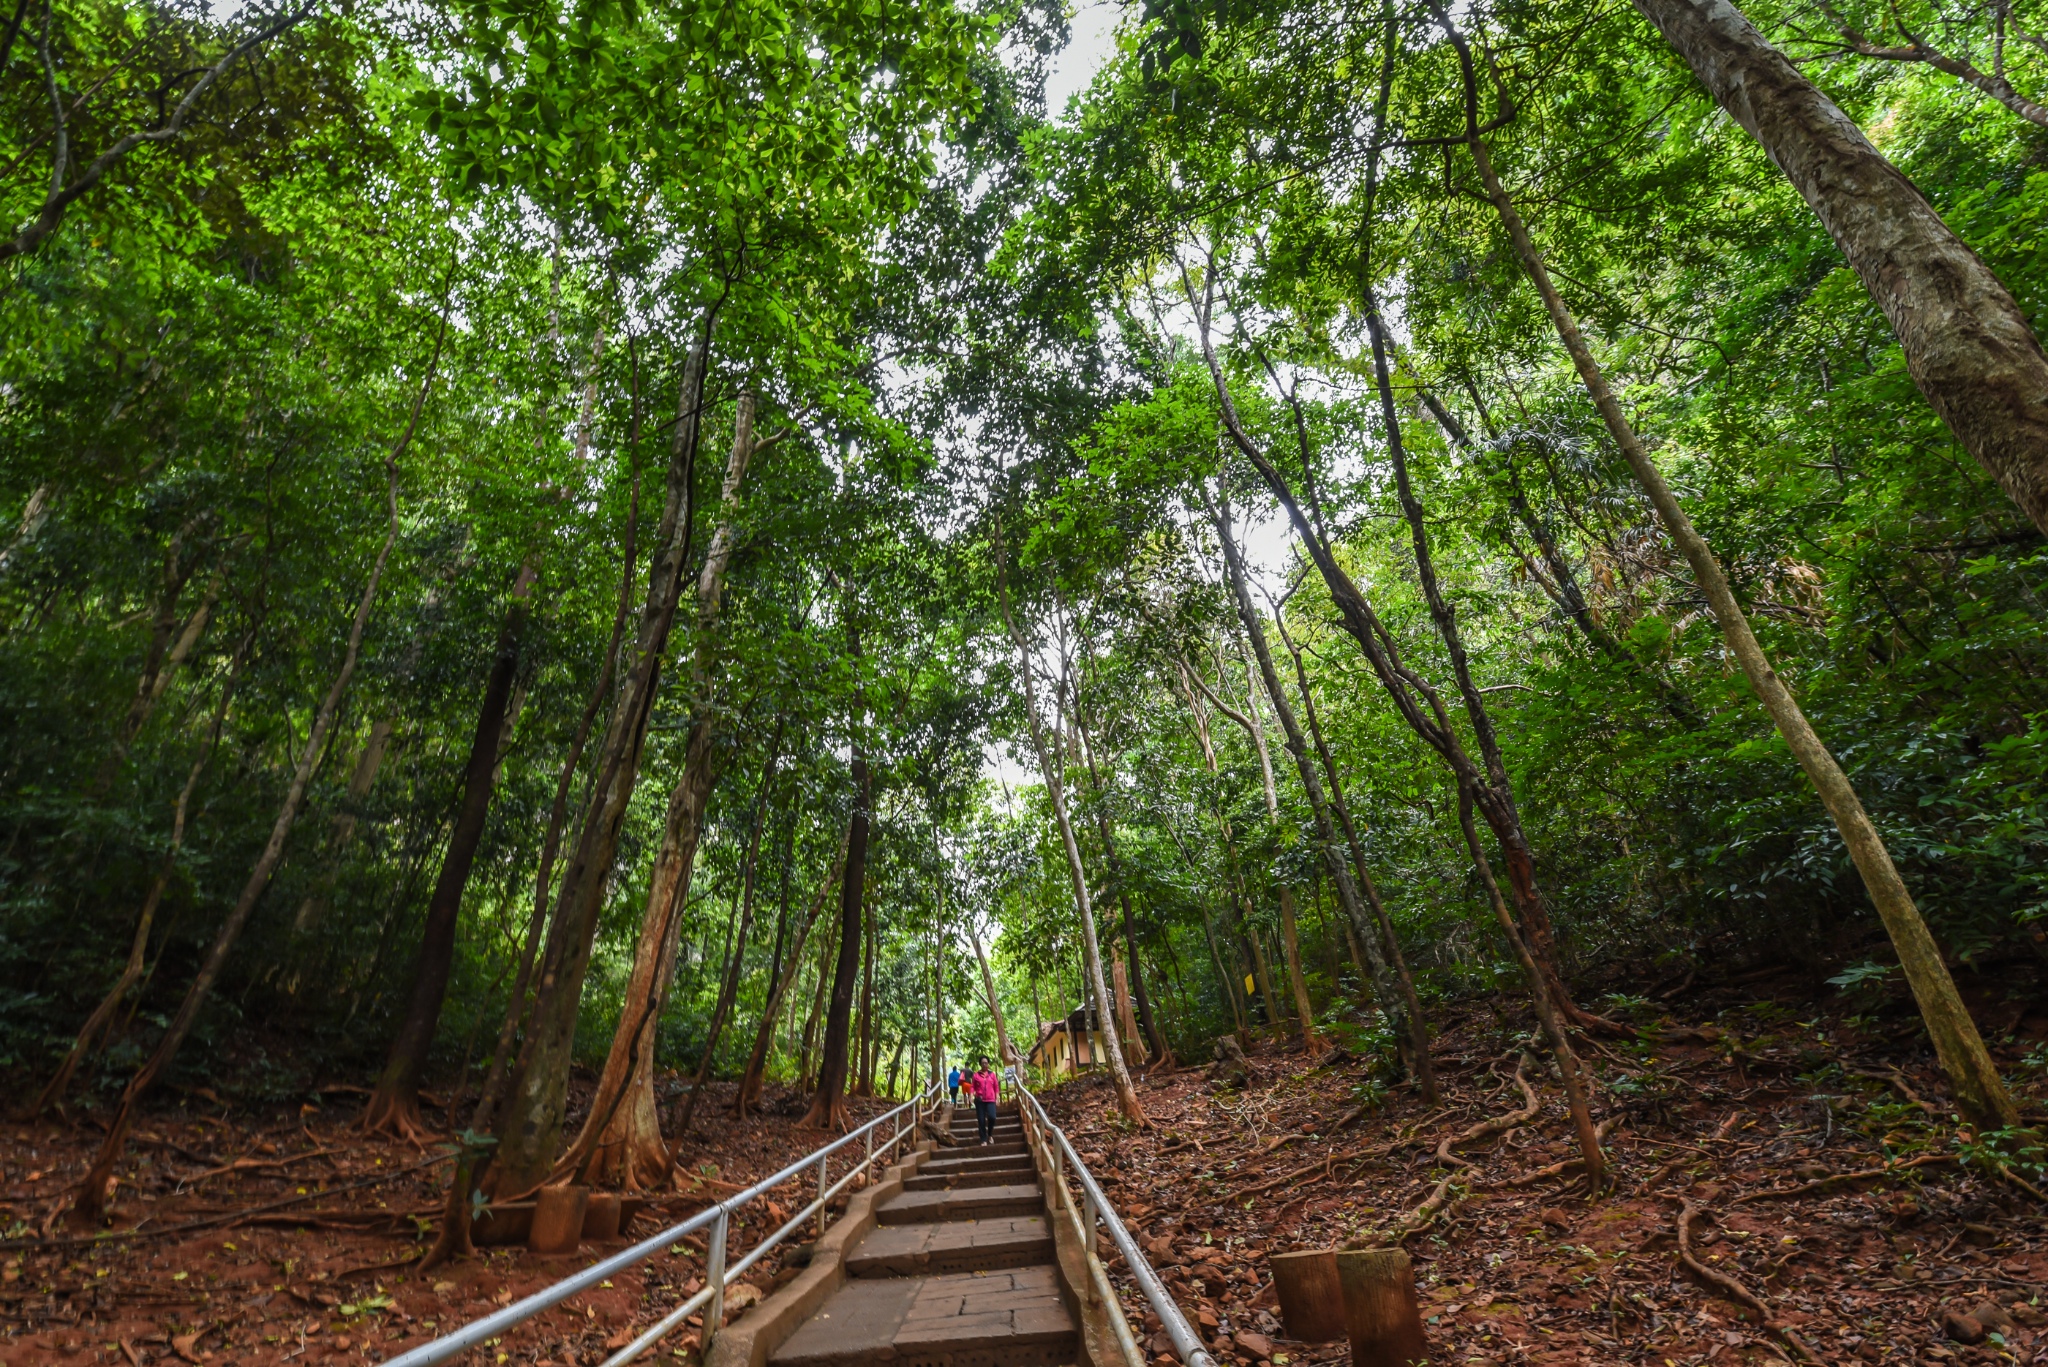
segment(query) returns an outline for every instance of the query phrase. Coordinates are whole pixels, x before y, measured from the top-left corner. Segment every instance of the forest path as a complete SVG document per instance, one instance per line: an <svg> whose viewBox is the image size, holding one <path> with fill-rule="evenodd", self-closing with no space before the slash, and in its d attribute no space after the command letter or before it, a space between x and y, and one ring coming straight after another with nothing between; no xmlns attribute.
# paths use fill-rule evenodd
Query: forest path
<svg viewBox="0 0 2048 1367"><path fill-rule="evenodd" d="M769 1358L773 1367L844 1367L885 1361L907 1367L1047 1367L1081 1360L1080 1325L1062 1293L1043 1191L1015 1114L1000 1119L992 1145L978 1145L972 1115L956 1115L951 1126L957 1148L929 1160L877 1212L877 1225L846 1255L847 1282Z"/></svg>

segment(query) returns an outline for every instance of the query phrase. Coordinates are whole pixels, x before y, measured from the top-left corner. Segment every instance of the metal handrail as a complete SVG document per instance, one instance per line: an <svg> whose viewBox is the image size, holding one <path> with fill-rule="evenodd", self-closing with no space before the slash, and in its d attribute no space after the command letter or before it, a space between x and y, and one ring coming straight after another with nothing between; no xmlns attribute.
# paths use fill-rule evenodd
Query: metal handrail
<svg viewBox="0 0 2048 1367"><path fill-rule="evenodd" d="M1219 1367L1214 1357L1204 1348L1198 1336L1119 1217L1062 1129L1051 1121L1041 1102L1019 1077L1016 1092L1031 1104L1039 1124L1054 1137L1058 1145L1052 1177L1061 1195L1071 1202L1058 1159L1063 1158L1082 1188L1084 1209L1081 1220L1085 1243L1091 1243L1098 1218L1106 1228L1152 1310L1159 1317L1184 1367ZM1084 1248L1084 1253L1093 1258L1093 1248Z"/></svg>
<svg viewBox="0 0 2048 1367"><path fill-rule="evenodd" d="M707 1352L722 1323L725 1290L740 1276L786 1236L815 1214L822 1235L828 1203L908 1136L916 1136L928 1104L936 1104L939 1087L936 1081L927 1085L916 1097L798 1160L742 1192L715 1203L687 1219L546 1288L451 1333L386 1360L382 1367L433 1367L471 1349L708 1226L705 1287L605 1362L602 1367L622 1367L699 1310L705 1309L701 1346ZM728 1268L727 1247L731 1219L740 1209L777 1186L815 1166L819 1195ZM865 1137L866 1157L828 1187L828 1162L833 1154ZM876 1132L892 1120L898 1123L886 1143L876 1147Z"/></svg>

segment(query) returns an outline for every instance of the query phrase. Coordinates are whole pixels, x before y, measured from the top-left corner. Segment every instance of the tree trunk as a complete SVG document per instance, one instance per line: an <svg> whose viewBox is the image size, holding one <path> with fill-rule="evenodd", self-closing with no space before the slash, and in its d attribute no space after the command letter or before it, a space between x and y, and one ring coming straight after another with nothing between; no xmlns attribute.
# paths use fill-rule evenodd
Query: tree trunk
<svg viewBox="0 0 2048 1367"><path fill-rule="evenodd" d="M1410 1022L1427 1022L1390 916L1365 863L1364 851L1344 793L1338 770L1320 727L1318 714L1300 650L1289 634L1282 614L1276 610L1274 622L1292 659L1309 732L1323 772L1329 781L1329 805L1343 832L1358 892L1362 894L1371 913L1374 928L1365 928L1364 935L1370 941L1376 928L1387 966L1391 969ZM1354 923L1349 906L1344 906L1343 931L1352 963L1362 983L1368 979L1360 944L1361 927ZM1427 1102L1435 1104L1436 1092L1432 1063L1418 1079ZM1428 1061L1426 1023L1411 1038L1424 1047L1423 1059Z"/></svg>
<svg viewBox="0 0 2048 1367"><path fill-rule="evenodd" d="M1128 894L1120 884L1118 894L1122 920L1122 927L1139 1024L1145 1039L1149 1055L1148 1066L1170 1070L1175 1066L1163 1033L1157 1023L1138 948L1133 915Z"/></svg>
<svg viewBox="0 0 2048 1367"><path fill-rule="evenodd" d="M477 717L464 777L461 803L428 907L408 1004L377 1085L365 1107L361 1123L366 1132L381 1132L417 1142L423 1133L418 1104L419 1082L435 1035L452 967L462 901L487 820L520 650L535 570L530 560L518 572Z"/></svg>
<svg viewBox="0 0 2048 1367"><path fill-rule="evenodd" d="M489 1176L494 1195L506 1200L539 1186L554 1168L584 979L626 812L632 797L660 670L691 555L694 524L694 479L709 350L719 308L712 306L681 375L663 513L653 542L656 548L634 645L616 692L578 840L554 903L530 1032L510 1094L499 1146Z"/></svg>
<svg viewBox="0 0 2048 1367"><path fill-rule="evenodd" d="M680 1103L673 1127L679 1146L687 1135L702 1091L709 1081L717 1046L736 998L754 915L758 850L765 827L772 787L777 774L783 730L787 714L779 716L757 800L756 816L742 870L741 911L707 1033L707 1041L689 1092Z"/></svg>
<svg viewBox="0 0 2048 1367"><path fill-rule="evenodd" d="M1225 904L1232 910L1247 905L1239 875L1232 827L1222 805L1219 789L1219 769L1206 718L1200 707L1197 688L1206 696L1207 688L1183 662L1178 669L1183 698L1188 704L1191 727L1195 733L1211 780L1210 791L1212 813L1216 819L1225 854L1225 869L1231 900ZM1240 975L1225 971L1212 920L1204 912L1204 926L1215 963L1231 1006L1235 1033L1243 1047L1250 1044L1248 1006L1239 987ZM1174 837L1192 874L1200 877L1205 875L1191 852L1175 830Z"/></svg>
<svg viewBox="0 0 2048 1367"><path fill-rule="evenodd" d="M1338 835L1309 746L1274 665L1262 618L1252 603L1247 578L1230 522L1228 505L1207 507L1219 537L1233 596L1262 681L1282 730L1315 819L1322 862L1337 890L1339 903L1367 949L1374 995L1400 1045L1409 1072L1428 1099L1436 1094L1427 1027L1412 994L1394 973L1382 948L1377 925L1361 898L1347 862L1338 852ZM1298 946L1292 925L1293 911L1290 891L1282 889L1283 930L1298 1000L1306 1004L1306 994L1299 982ZM1303 1014L1302 1031L1304 1041L1314 1047L1311 1015Z"/></svg>
<svg viewBox="0 0 2048 1367"><path fill-rule="evenodd" d="M317 712L269 836L237 900L217 932L188 991L156 1047L125 1088L100 1149L76 1193L71 1219L76 1224L94 1228L101 1222L138 1103L173 1060L209 997L236 941L284 856L285 846L329 738L360 655L361 644L375 597L399 530L396 463L410 439L437 365L447 323L444 314L433 357L403 436L386 463L388 528L354 615L342 663Z"/></svg>
<svg viewBox="0 0 2048 1367"><path fill-rule="evenodd" d="M1254 984L1267 1013L1267 1024L1276 1030L1281 1027L1284 1017L1272 984L1270 970L1261 934L1252 919L1253 909L1247 897L1240 906L1238 930L1248 948L1252 962Z"/></svg>
<svg viewBox="0 0 2048 1367"><path fill-rule="evenodd" d="M901 1075L904 1058L908 1045L907 1038L899 1037L892 1055L884 1090L885 1096L893 1101L897 1095L897 1088Z"/></svg>
<svg viewBox="0 0 2048 1367"><path fill-rule="evenodd" d="M1453 677L1480 752L1485 780L1466 780L1502 847L1516 911L1541 968L1549 978L1552 999L1571 1023L1582 1025L1608 1024L1575 1006L1559 972L1554 932L1546 905L1535 885L1533 857L1489 709L1473 678L1454 609L1441 590L1421 504L1414 493L1399 416L1392 387L1384 330L1376 296L1370 284L1361 280L1360 291L1373 357L1375 381L1398 498L1409 528L1411 545L1428 609L1451 664Z"/></svg>
<svg viewBox="0 0 2048 1367"><path fill-rule="evenodd" d="M999 600L1005 624L1017 651L1029 733L1049 795L1066 858L1081 930L1087 983L1099 1008L1106 1008L1108 997L1086 874L1068 812L1064 784L1058 765L1056 733L1052 750L1042 735L1028 650L1009 613L1005 566L998 564ZM1141 1128L1152 1128L1134 1088L1114 1022L1107 1009L1102 1009L1101 1033L1123 1117Z"/></svg>
<svg viewBox="0 0 2048 1367"><path fill-rule="evenodd" d="M828 988L833 976L827 972L827 960L835 960L840 938L841 917L835 917L828 925L828 936L821 943L809 1010L803 1027L799 1052L799 1091L810 1092L816 1089L817 1071L813 1066L813 1047L817 1037L817 1026L825 1011ZM836 871L838 883L844 896L844 859ZM851 828L849 824L848 837L850 841Z"/></svg>
<svg viewBox="0 0 2048 1367"><path fill-rule="evenodd" d="M791 887L797 832L796 813L791 811L784 814L785 837L778 866L777 922L756 1042L750 1049L734 1097L734 1113L743 1118L755 1100L748 1090L759 1085L753 1075L757 1053L765 1066L767 1046L771 1043L786 963L791 961Z"/></svg>
<svg viewBox="0 0 2048 1367"><path fill-rule="evenodd" d="M512 1047L520 1024L525 1017L528 992L553 886L553 869L566 819L569 794L595 719L610 688L631 604L631 585L634 578L638 512L639 478L635 470L623 554L619 599L607 648L560 770L536 871L534 895L519 966L470 1128L477 1133L488 1133L511 1070ZM637 450L637 419L633 444Z"/></svg>
<svg viewBox="0 0 2048 1367"><path fill-rule="evenodd" d="M832 975L830 1001L815 1092L800 1125L814 1128L845 1130L849 1123L844 1094L848 1075L851 1014L861 956L865 877L872 794L870 773L865 755L856 750L851 763L855 802L848 830L846 863L842 882L837 961Z"/></svg>
<svg viewBox="0 0 2048 1367"><path fill-rule="evenodd" d="M1459 788L1459 824L1497 920L1523 970L1539 1023L1551 1046L1577 1136L1591 1192L1597 1195L1604 1185L1605 1162L1596 1126L1592 1120L1580 1064L1571 1046L1547 976L1541 971L1501 893L1473 820L1473 803L1468 788Z"/></svg>
<svg viewBox="0 0 2048 1367"><path fill-rule="evenodd" d="M1812 208L1892 325L1915 383L1958 440L2043 532L2048 532L2048 357L2011 292L1898 170L1877 151L1852 120L1761 35L1729 0L1636 0L1636 7L1677 51L1720 106L1755 138Z"/></svg>
<svg viewBox="0 0 2048 1367"><path fill-rule="evenodd" d="M1138 1025L1132 1003L1128 971L1122 955L1116 951L1112 941L1111 960L1111 986L1114 997L1118 1024L1124 1038L1137 1039L1139 1032Z"/></svg>
<svg viewBox="0 0 2048 1367"><path fill-rule="evenodd" d="M733 443L721 490L721 514L698 579L696 637L691 676L694 713L687 740L683 773L671 797L662 841L658 850L619 1022L595 1091L590 1116L556 1170L583 1171L585 1181L636 1188L666 1181L671 1157L661 1133L654 1084L654 1058L660 1010L672 982L678 955L682 908L686 905L705 813L718 777L718 631L725 577L736 543L740 489L752 458L765 444L755 440L755 398L743 392L736 405Z"/></svg>
<svg viewBox="0 0 2048 1367"><path fill-rule="evenodd" d="M1303 973L1296 922L1296 908L1292 890L1284 885L1279 888L1282 940L1295 1007L1300 1023L1300 1033L1304 1046L1312 1056L1327 1047L1315 1028L1314 1013Z"/></svg>
<svg viewBox="0 0 2048 1367"><path fill-rule="evenodd" d="M822 910L830 890L839 880L847 853L844 841L795 931L780 973L763 1008L761 1023L736 1097L735 1110L742 1115L757 1102L772 1041L773 1028L782 1006L799 973L808 932Z"/></svg>
<svg viewBox="0 0 2048 1367"><path fill-rule="evenodd" d="M997 1033L999 1058L1004 1065L1015 1064L1021 1067L1024 1060L1013 1047L1006 1026L1006 1022L990 965L974 927L969 923L967 930L978 964L985 995Z"/></svg>
<svg viewBox="0 0 2048 1367"><path fill-rule="evenodd" d="M1590 349L1551 280L1543 258L1495 174L1484 141L1477 135L1468 52L1453 30L1453 38L1468 69L1468 142L1486 189L1587 390L1666 529L1689 563L1729 646L1776 727L1832 817L1895 948L1942 1066L1964 1115L1982 1126L2018 1125L2018 1111L1954 983L1940 951L1856 791L1761 648L1710 545L1699 534L1622 411ZM1711 0L1748 33L1746 22L1721 0Z"/></svg>
<svg viewBox="0 0 2048 1367"><path fill-rule="evenodd" d="M1255 908L1247 890L1219 793L1212 797L1224 831L1229 876L1237 894L1237 933L1244 943L1253 967L1253 980L1266 1011L1268 1025L1277 1029L1284 1017L1272 985L1271 975L1260 932L1255 921ZM1260 756L1263 792L1270 823L1277 829L1280 814L1262 721L1249 692L1246 699L1249 711L1241 712L1227 704L1219 694L1209 690L1198 674L1189 675L1215 706L1244 730ZM1213 784L1221 782L1213 753L1208 754ZM1224 682L1219 666L1219 689Z"/></svg>
<svg viewBox="0 0 2048 1367"><path fill-rule="evenodd" d="M936 1086L942 1079L945 1071L943 1063L945 1015L943 996L943 971L942 950L938 937L935 933L932 939L932 993L930 1001L930 1032L928 1042L929 1083ZM940 916L937 924L944 925L944 899L940 898Z"/></svg>
<svg viewBox="0 0 2048 1367"><path fill-rule="evenodd" d="M1478 811L1503 845L1517 907L1530 931L1530 949L1553 982L1558 1008L1578 1024L1620 1029L1572 1004L1555 971L1548 914L1535 888L1533 862L1507 794L1493 785L1467 752L1436 689L1403 661L1396 641L1318 531L1304 514L1286 478L1242 427L1210 337L1210 302L1195 298L1191 285L1187 291L1195 312L1201 346L1218 397L1220 416L1232 443L1247 457L1287 514L1339 611L1339 623L1358 645L1407 726L1439 755L1462 787L1471 787Z"/></svg>
<svg viewBox="0 0 2048 1367"><path fill-rule="evenodd" d="M1233 1017L1234 1031L1241 1041L1248 1038L1248 1022L1232 974L1225 968L1211 917L1205 912L1202 919L1203 927L1220 985Z"/></svg>
<svg viewBox="0 0 2048 1367"><path fill-rule="evenodd" d="M638 457L643 429L638 348L628 333L631 399L627 447L631 468L628 515L623 542L618 598L606 651L560 770L537 866L534 897L518 969L470 1127L475 1133L487 1133L510 1076L513 1043L524 1016L535 960L541 942L571 789L598 712L612 684L632 600L631 588L636 576L637 532L640 512L641 474ZM579 459L588 452L597 395L596 363L600 353L595 345L579 422L576 452ZM461 1194L464 1204L470 1199L466 1191Z"/></svg>
<svg viewBox="0 0 2048 1367"><path fill-rule="evenodd" d="M1536 546L1544 564L1540 572L1520 551L1516 552L1535 581L1596 650L1625 669L1646 679L1657 693L1664 709L1678 724L1690 730L1700 730L1704 720L1663 663L1640 658L1597 620L1575 573L1549 528L1527 499L1511 455L1503 451L1501 462L1509 481L1508 506ZM1423 387L1418 395L1449 442L1463 453L1481 456L1466 428L1433 391ZM1466 382L1477 406L1477 389Z"/></svg>
<svg viewBox="0 0 2048 1367"><path fill-rule="evenodd" d="M873 1051L877 1041L872 1018L876 931L872 905L864 905L862 972L858 1018L858 1064L851 1094L860 1097L872 1096L873 1091Z"/></svg>
<svg viewBox="0 0 2048 1367"><path fill-rule="evenodd" d="M1168 1064L1168 1053L1154 1019L1141 967L1129 894L1107 809L1105 788L1095 762L1094 745L1085 723L1079 693L1076 688L1074 700L1074 721L1083 742L1085 769L1089 779L1099 837L1103 846L1105 862L1118 899L1138 1018L1152 1064Z"/></svg>
<svg viewBox="0 0 2048 1367"><path fill-rule="evenodd" d="M395 719L384 717L373 722L345 790L346 800L342 811L334 817L323 856L325 867L319 876L315 891L303 899L294 914L292 930L295 934L306 935L317 929L327 911L340 857L351 843L359 822L357 810L372 788L387 756L396 725Z"/></svg>
<svg viewBox="0 0 2048 1367"><path fill-rule="evenodd" d="M183 529L172 541L164 597L134 697L116 735L116 741L95 777L92 793L103 794L112 786L133 742L197 644L208 623L220 591L220 579L217 572L199 605L178 630L177 604L195 566L178 562Z"/></svg>

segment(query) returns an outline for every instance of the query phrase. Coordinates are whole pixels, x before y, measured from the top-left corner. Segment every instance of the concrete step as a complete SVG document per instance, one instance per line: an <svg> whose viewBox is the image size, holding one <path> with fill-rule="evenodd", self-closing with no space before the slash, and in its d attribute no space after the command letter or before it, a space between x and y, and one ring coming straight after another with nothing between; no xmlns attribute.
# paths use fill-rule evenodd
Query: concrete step
<svg viewBox="0 0 2048 1367"><path fill-rule="evenodd" d="M940 1151L951 1155L1002 1156L1023 1154L1027 1152L1027 1146L1021 1139L1013 1140L998 1139L987 1145L978 1144L971 1135L952 1149Z"/></svg>
<svg viewBox="0 0 2048 1367"><path fill-rule="evenodd" d="M940 1151L922 1164L917 1171L921 1174L984 1170L993 1168L1032 1169L1032 1158L1028 1152L994 1152L989 1149L969 1145L960 1149Z"/></svg>
<svg viewBox="0 0 2048 1367"><path fill-rule="evenodd" d="M1043 1215L877 1227L847 1256L846 1267L852 1277L881 1277L999 1270L1053 1262L1055 1255L1052 1235Z"/></svg>
<svg viewBox="0 0 2048 1367"><path fill-rule="evenodd" d="M930 1173L922 1172L905 1180L905 1190L939 1190L1021 1184L1035 1182L1035 1171L1026 1155L1016 1155L1007 1160L1010 1166L991 1166L980 1168L945 1170Z"/></svg>
<svg viewBox="0 0 2048 1367"><path fill-rule="evenodd" d="M1007 1270L914 1277L862 1277L849 1280L819 1311L769 1357L774 1367L854 1367L889 1362L926 1367L1052 1367L1080 1360L1079 1324L1062 1300L1054 1268L1050 1263Z"/></svg>
<svg viewBox="0 0 2048 1367"><path fill-rule="evenodd" d="M882 1204L876 1212L878 1223L887 1227L949 1221L982 1220L1005 1216L1043 1214L1044 1204L1040 1187L1035 1180L1027 1184L1012 1184L944 1190L903 1191Z"/></svg>

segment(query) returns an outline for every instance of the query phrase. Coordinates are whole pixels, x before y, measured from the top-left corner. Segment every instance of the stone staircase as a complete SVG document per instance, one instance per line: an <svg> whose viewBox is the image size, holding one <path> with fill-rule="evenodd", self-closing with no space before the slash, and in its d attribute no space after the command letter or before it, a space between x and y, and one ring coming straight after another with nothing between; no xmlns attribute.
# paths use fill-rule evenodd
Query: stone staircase
<svg viewBox="0 0 2048 1367"><path fill-rule="evenodd" d="M972 1113L962 1111L951 1121L956 1147L941 1149L917 1167L902 1189L876 1208L876 1225L845 1254L846 1282L768 1356L769 1367L841 1367L885 1363L898 1367L1061 1367L1083 1361L1080 1324L1062 1289L1043 1192L1015 1113L1002 1116L993 1145L978 1146Z"/></svg>

